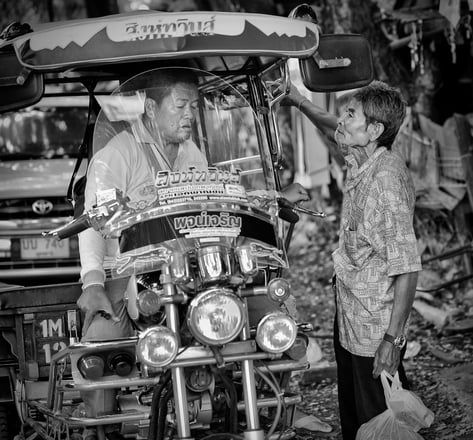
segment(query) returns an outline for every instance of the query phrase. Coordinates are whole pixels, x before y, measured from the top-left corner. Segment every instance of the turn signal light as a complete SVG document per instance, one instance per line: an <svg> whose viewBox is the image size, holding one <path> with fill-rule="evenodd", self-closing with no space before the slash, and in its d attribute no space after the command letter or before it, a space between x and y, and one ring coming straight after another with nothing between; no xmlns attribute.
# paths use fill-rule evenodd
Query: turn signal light
<svg viewBox="0 0 473 440"><path fill-rule="evenodd" d="M267 292L270 299L276 302L282 303L288 299L290 295L290 285L288 281L282 278L275 278L270 281L268 285Z"/></svg>
<svg viewBox="0 0 473 440"><path fill-rule="evenodd" d="M92 380L96 380L104 375L104 370L105 364L104 360L101 356L95 355L85 355L80 358L78 362L78 368L80 372L85 379Z"/></svg>
<svg viewBox="0 0 473 440"><path fill-rule="evenodd" d="M202 366L189 368L185 370L186 383L187 387L192 391L199 393L201 393L211 388L214 383L214 378L208 366L204 365Z"/></svg>
<svg viewBox="0 0 473 440"><path fill-rule="evenodd" d="M158 292L148 289L138 292L137 302L137 306L141 314L148 317L156 314L160 311L161 305Z"/></svg>
<svg viewBox="0 0 473 440"><path fill-rule="evenodd" d="M113 355L109 361L110 370L116 374L120 376L126 376L130 374L133 368L134 362L133 357L128 353L124 352Z"/></svg>

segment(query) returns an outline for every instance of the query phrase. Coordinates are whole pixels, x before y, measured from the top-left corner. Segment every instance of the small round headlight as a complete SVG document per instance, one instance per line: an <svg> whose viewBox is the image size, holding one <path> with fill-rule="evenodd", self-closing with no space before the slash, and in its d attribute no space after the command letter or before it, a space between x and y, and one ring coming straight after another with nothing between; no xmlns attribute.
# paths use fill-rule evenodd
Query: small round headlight
<svg viewBox="0 0 473 440"><path fill-rule="evenodd" d="M293 345L297 335L297 327L294 321L286 314L282 312L272 312L265 315L258 324L256 337L256 341L262 350L272 353L281 353L287 350Z"/></svg>
<svg viewBox="0 0 473 440"><path fill-rule="evenodd" d="M242 330L244 323L243 305L241 301L232 291L222 288L215 288L198 294L190 303L187 318L189 328L196 339L200 342L207 345L221 345L229 342L236 338Z"/></svg>
<svg viewBox="0 0 473 440"><path fill-rule="evenodd" d="M142 363L150 367L162 367L171 363L176 357L178 349L178 344L174 333L169 328L162 326L155 326L147 329L142 333L140 334L137 345L137 356Z"/></svg>

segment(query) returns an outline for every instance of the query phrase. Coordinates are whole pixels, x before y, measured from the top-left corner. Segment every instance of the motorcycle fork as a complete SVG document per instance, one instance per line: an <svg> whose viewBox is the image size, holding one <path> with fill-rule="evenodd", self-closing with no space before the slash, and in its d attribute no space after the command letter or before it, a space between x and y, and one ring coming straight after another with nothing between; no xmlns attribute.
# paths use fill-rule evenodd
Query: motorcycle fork
<svg viewBox="0 0 473 440"><path fill-rule="evenodd" d="M260 425L257 404L257 399L255 378L254 369L254 361L250 359L241 360L242 378L242 383L244 395L246 420L247 420L247 428L244 432L244 440L264 440L264 432ZM250 339L250 332L248 324L246 324L243 329L241 335L242 340L246 340ZM246 304L246 309L248 309L248 304Z"/></svg>
<svg viewBox="0 0 473 440"><path fill-rule="evenodd" d="M187 402L187 392L185 383L184 370L182 367L173 367L171 371L173 391L175 406L177 433L179 439L191 440L195 439L191 435ZM165 304L167 327L171 329L175 334L179 348L181 345L178 308L177 304ZM172 282L170 274L170 269L168 265L165 265L162 270L161 279L164 294L172 297L175 293L175 287Z"/></svg>

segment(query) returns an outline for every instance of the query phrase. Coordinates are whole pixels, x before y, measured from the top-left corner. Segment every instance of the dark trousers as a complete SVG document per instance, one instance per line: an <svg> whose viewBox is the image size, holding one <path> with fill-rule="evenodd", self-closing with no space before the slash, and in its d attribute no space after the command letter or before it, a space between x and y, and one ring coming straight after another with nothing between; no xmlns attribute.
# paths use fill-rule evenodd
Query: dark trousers
<svg viewBox="0 0 473 440"><path fill-rule="evenodd" d="M372 376L374 357L366 357L354 355L345 349L340 345L337 319L335 316L334 333L334 347L337 366L338 394L339 408L343 440L355 440L358 429L361 425L382 412L387 409L381 378L375 379ZM405 348L401 353L401 362L398 370L400 379L404 388L408 389L406 376L402 363L402 358L405 352Z"/></svg>

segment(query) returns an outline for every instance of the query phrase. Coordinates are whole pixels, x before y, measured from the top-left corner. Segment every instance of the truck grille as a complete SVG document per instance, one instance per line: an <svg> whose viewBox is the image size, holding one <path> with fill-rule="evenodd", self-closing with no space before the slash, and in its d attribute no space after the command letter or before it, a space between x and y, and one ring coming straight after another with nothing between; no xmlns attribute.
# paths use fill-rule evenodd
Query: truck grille
<svg viewBox="0 0 473 440"><path fill-rule="evenodd" d="M32 219L39 218L44 218L65 217L72 216L73 212L73 208L70 202L64 197L50 197L44 198L36 197L34 198L18 199L0 200L0 220ZM43 200L52 203L52 210L43 214L36 213L33 209L33 204L39 200Z"/></svg>

